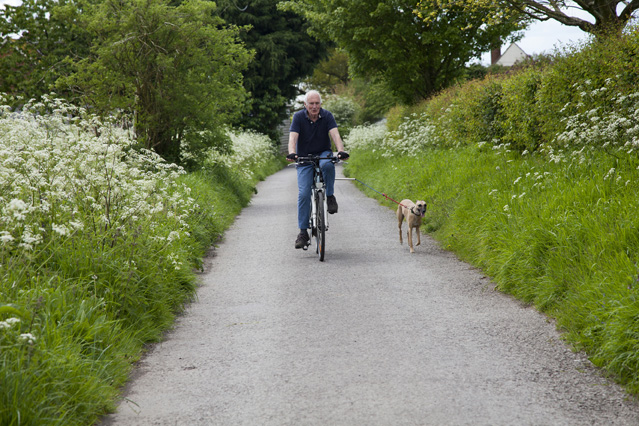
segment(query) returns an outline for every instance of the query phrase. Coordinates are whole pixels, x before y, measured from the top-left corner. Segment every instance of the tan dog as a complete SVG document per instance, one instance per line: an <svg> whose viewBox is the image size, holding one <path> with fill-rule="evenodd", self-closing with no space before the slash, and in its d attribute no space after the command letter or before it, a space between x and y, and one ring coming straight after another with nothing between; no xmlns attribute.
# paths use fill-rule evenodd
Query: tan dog
<svg viewBox="0 0 639 426"><path fill-rule="evenodd" d="M403 244L402 231L402 227L404 216L408 224L407 236L410 249L410 253L414 253L412 234L415 228L417 232L417 245L421 245L420 230L422 219L427 209L427 205L425 201L421 200L417 200L415 204L410 200L406 199L402 200L397 210L397 214L400 244Z"/></svg>

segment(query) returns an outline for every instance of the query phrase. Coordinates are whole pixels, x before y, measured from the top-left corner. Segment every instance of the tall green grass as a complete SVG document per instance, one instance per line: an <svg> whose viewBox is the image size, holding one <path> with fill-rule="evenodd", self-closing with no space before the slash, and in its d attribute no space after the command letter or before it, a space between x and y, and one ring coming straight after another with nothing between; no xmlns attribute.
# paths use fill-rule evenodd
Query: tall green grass
<svg viewBox="0 0 639 426"><path fill-rule="evenodd" d="M222 156L212 153L199 171L188 174L174 165L167 164L151 152L139 151L129 132L60 101L49 99L42 103L26 105L18 114L3 107L0 118L0 425L91 425L103 414L113 409L119 389L125 382L132 364L138 359L145 343L159 340L186 303L193 299L197 285L196 270L202 266L202 258L251 198L257 181L282 166L269 140L260 135L230 132L231 150Z"/></svg>
<svg viewBox="0 0 639 426"><path fill-rule="evenodd" d="M399 199L427 199L429 207L423 228L441 242L443 247L454 252L492 277L498 288L536 306L557 319L558 326L567 333L567 338L578 348L586 350L595 364L613 371L632 393L639 392L639 274L639 220L637 216L639 183L637 179L627 181L610 172L612 160L602 153L587 164L566 166L549 162L539 155L523 159L505 151L491 152L470 146L452 150L438 149L428 150L417 156L401 156L385 158L365 150L354 150L348 166L347 173ZM396 207L389 201L381 201L391 208Z"/></svg>
<svg viewBox="0 0 639 426"><path fill-rule="evenodd" d="M579 51L554 59L550 66L526 68L511 75L477 81L450 90L405 114L402 122L394 124L385 132L379 128L354 128L346 144L352 151L346 173L397 198L426 199L429 205L424 228L446 247L493 278L497 287L551 315L572 345L587 352L593 363L609 371L634 394L639 393L639 221L639 155L639 88L628 83L628 73L635 72L634 57L623 56L639 46L637 32L631 32L604 54L599 65L591 47L600 47L600 41ZM547 94L552 86L559 104L552 103ZM558 70L575 74L559 76Z"/></svg>

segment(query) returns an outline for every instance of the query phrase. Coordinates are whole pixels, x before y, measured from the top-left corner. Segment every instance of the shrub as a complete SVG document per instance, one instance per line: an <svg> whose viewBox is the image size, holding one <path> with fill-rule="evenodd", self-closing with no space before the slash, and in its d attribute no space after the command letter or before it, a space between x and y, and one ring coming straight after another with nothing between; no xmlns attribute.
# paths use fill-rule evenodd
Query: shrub
<svg viewBox="0 0 639 426"><path fill-rule="evenodd" d="M386 133L386 128L384 124L380 123L380 124L361 126L354 127L346 139L344 140L345 146L348 150L370 150L374 152L382 146L384 137Z"/></svg>
<svg viewBox="0 0 639 426"><path fill-rule="evenodd" d="M346 137L350 131L350 130L355 124L355 120L360 111L360 106L352 99L347 97L334 95L328 97L323 103L323 107L331 112L334 116L339 128L342 138Z"/></svg>
<svg viewBox="0 0 639 426"><path fill-rule="evenodd" d="M511 148L521 152L535 152L542 142L541 123L539 119L539 112L536 95L539 88L541 79L539 71L532 66L509 77L502 82L502 91L499 103L499 112L492 117L497 118L501 127L502 142L510 145Z"/></svg>

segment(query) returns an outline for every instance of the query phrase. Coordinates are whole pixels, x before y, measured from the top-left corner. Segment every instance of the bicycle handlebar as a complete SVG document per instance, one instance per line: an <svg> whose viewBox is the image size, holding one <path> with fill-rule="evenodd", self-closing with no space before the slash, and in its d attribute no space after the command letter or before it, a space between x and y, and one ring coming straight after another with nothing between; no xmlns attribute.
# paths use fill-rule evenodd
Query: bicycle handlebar
<svg viewBox="0 0 639 426"><path fill-rule="evenodd" d="M330 160L336 163L340 161L339 157L333 156L322 157L320 156L313 155L309 156L299 156L295 159L297 163L304 162L312 162L320 160Z"/></svg>

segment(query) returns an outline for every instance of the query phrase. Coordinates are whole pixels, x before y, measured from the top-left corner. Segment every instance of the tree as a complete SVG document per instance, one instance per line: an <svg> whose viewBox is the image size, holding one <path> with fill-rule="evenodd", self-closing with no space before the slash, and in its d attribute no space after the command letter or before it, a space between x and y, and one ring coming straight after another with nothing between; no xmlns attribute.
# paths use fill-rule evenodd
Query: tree
<svg viewBox="0 0 639 426"><path fill-rule="evenodd" d="M330 47L327 58L321 61L315 68L311 76L305 79L305 83L317 90L327 93L335 93L338 86L346 86L350 80L348 61L348 56L344 51Z"/></svg>
<svg viewBox="0 0 639 426"><path fill-rule="evenodd" d="M328 58L320 62L314 70L313 74L301 82L305 87L314 89L326 94L351 99L358 104L357 113L350 124L355 125L373 122L382 118L390 108L397 104L398 100L388 88L386 82L380 79L361 77L350 78L348 56L342 49L330 48ZM335 114L331 105L329 109ZM342 124L338 122L341 130ZM327 101L332 97L328 96Z"/></svg>
<svg viewBox="0 0 639 426"><path fill-rule="evenodd" d="M77 25L80 10L76 0L23 0L20 6L5 5L0 11L0 36L2 40L0 47L0 92L14 94L29 98L37 98L51 91L58 77L69 72L69 60L75 60L87 56L91 41L87 32Z"/></svg>
<svg viewBox="0 0 639 426"><path fill-rule="evenodd" d="M508 37L514 39L518 36L512 33L522 27L519 17L512 17L494 25L485 23L480 14L469 13L461 7L453 7L443 10L433 4L428 10L421 9L429 15L429 20L420 19L414 12L419 0L389 0L381 2L376 0L290 0L283 3L282 7L302 13L312 21L314 34L331 38L349 55L351 71L357 75L382 78L388 85L404 102L409 103L426 98L447 86L463 75L465 65L472 57L477 57L497 44L497 40Z"/></svg>
<svg viewBox="0 0 639 426"><path fill-rule="evenodd" d="M634 0L503 0L442 0L441 4L454 4L469 9L490 7L501 9L502 13L508 13L509 10L524 14L532 19L542 21L553 19L565 25L578 27L585 32L598 36L605 35L612 31L618 33L623 29L632 17L633 13L639 8L639 1ZM585 12L591 16L594 22L567 13L570 9ZM419 3L431 3L432 0L425 0Z"/></svg>
<svg viewBox="0 0 639 426"><path fill-rule="evenodd" d="M243 2L232 0L223 0L219 2L220 16L228 23L250 28L246 31L242 31L240 36L247 48L255 50L255 58L244 73L244 88L251 94L245 101L247 113L234 123L238 126L255 130L268 135L274 140L277 136L277 127L287 115L287 106L297 94L296 83L302 78L312 73L314 67L326 54L326 43L314 39L307 33L308 23L299 15L289 11L278 10L277 5L279 0L254 0Z"/></svg>
<svg viewBox="0 0 639 426"><path fill-rule="evenodd" d="M224 28L221 19L214 14L215 4L202 0L189 0L174 8L163 0L105 0L92 5L81 17L83 26L94 39L90 54L84 59L75 63L75 71L71 76L59 79L56 86L76 95L76 100L94 110L106 113L121 110L134 113L136 137L146 148L153 149L170 162L189 162L183 155L187 151L194 160L208 147L222 145L224 125L231 121L240 113L245 94L242 84L242 73L250 59L250 54L238 41L238 29Z"/></svg>

